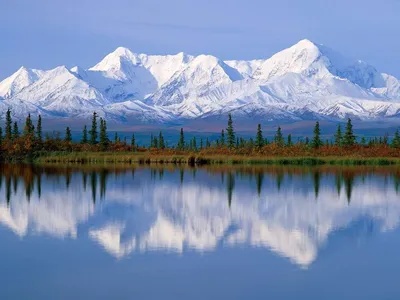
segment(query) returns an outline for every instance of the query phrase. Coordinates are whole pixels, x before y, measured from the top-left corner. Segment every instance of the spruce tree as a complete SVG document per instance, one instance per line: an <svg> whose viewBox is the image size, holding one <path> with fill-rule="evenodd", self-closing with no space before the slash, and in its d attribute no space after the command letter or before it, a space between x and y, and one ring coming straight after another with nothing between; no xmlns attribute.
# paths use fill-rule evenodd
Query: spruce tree
<svg viewBox="0 0 400 300"><path fill-rule="evenodd" d="M283 147L284 145L284 139L282 133L281 128L282 127L278 126L275 136L275 142L278 146Z"/></svg>
<svg viewBox="0 0 400 300"><path fill-rule="evenodd" d="M223 129L222 128L220 140L220 145L221 147L225 146L225 133Z"/></svg>
<svg viewBox="0 0 400 300"><path fill-rule="evenodd" d="M383 138L382 144L384 145L388 145L389 140L389 136L388 133L385 133L384 137Z"/></svg>
<svg viewBox="0 0 400 300"><path fill-rule="evenodd" d="M42 119L40 114L38 117L38 118L36 130L36 137L39 143L42 143L43 140L42 135Z"/></svg>
<svg viewBox="0 0 400 300"><path fill-rule="evenodd" d="M261 149L264 145L263 132L262 134L261 124L258 124L257 129L256 140L255 144L256 142L256 147L259 149Z"/></svg>
<svg viewBox="0 0 400 300"><path fill-rule="evenodd" d="M190 151L193 151L193 140L192 138L189 142L189 147Z"/></svg>
<svg viewBox="0 0 400 300"><path fill-rule="evenodd" d="M118 132L115 132L114 138L114 142L115 144L119 144L120 140L119 139Z"/></svg>
<svg viewBox="0 0 400 300"><path fill-rule="evenodd" d="M197 151L198 150L197 146L197 142L196 137L193 137L192 143L193 151Z"/></svg>
<svg viewBox="0 0 400 300"><path fill-rule="evenodd" d="M165 149L165 143L163 135L161 131L160 130L159 137L159 148L161 149Z"/></svg>
<svg viewBox="0 0 400 300"><path fill-rule="evenodd" d="M183 151L185 147L185 143L184 134L183 128L181 128L180 132L180 136L177 147L178 150Z"/></svg>
<svg viewBox="0 0 400 300"><path fill-rule="evenodd" d="M342 132L341 129L341 125L339 124L337 128L337 130L334 136L335 140L335 146L342 146L343 142Z"/></svg>
<svg viewBox="0 0 400 300"><path fill-rule="evenodd" d="M108 145L108 140L107 127L106 120L102 118L100 118L100 127L99 142L101 146L103 151L105 151Z"/></svg>
<svg viewBox="0 0 400 300"><path fill-rule="evenodd" d="M206 139L206 148L210 148L211 147L211 143L209 141L208 136Z"/></svg>
<svg viewBox="0 0 400 300"><path fill-rule="evenodd" d="M323 144L323 143L320 137L320 126L318 121L317 121L314 128L314 135L311 146L316 149L322 146Z"/></svg>
<svg viewBox="0 0 400 300"><path fill-rule="evenodd" d="M31 119L31 115L29 114L28 113L25 124L23 133L24 137L32 136L34 132L34 127Z"/></svg>
<svg viewBox="0 0 400 300"><path fill-rule="evenodd" d="M88 137L87 126L85 125L83 129L82 135L81 144L87 144L88 142Z"/></svg>
<svg viewBox="0 0 400 300"><path fill-rule="evenodd" d="M253 148L254 146L254 142L253 138L250 138L248 142L248 144L249 148Z"/></svg>
<svg viewBox="0 0 400 300"><path fill-rule="evenodd" d="M200 150L204 149L203 148L203 138L201 138L200 141Z"/></svg>
<svg viewBox="0 0 400 300"><path fill-rule="evenodd" d="M19 136L19 130L17 122L15 121L13 126L13 130L12 139L17 139Z"/></svg>
<svg viewBox="0 0 400 300"><path fill-rule="evenodd" d="M343 135L343 145L348 146L354 146L356 143L356 138L353 132L353 128L352 123L350 118L349 118L346 125L344 137Z"/></svg>
<svg viewBox="0 0 400 300"><path fill-rule="evenodd" d="M227 145L229 149L230 149L234 148L235 144L235 135L233 127L233 123L231 114L229 112L228 119L228 126L226 130L227 134Z"/></svg>
<svg viewBox="0 0 400 300"><path fill-rule="evenodd" d="M3 132L1 126L0 129L0 149L3 141Z"/></svg>
<svg viewBox="0 0 400 300"><path fill-rule="evenodd" d="M153 148L157 148L158 150L159 146L159 142L156 136L155 138L154 136L153 141Z"/></svg>
<svg viewBox="0 0 400 300"><path fill-rule="evenodd" d="M362 137L360 142L361 146L366 146L366 140L364 136Z"/></svg>
<svg viewBox="0 0 400 300"><path fill-rule="evenodd" d="M244 138L242 136L240 139L240 148L244 148L246 143Z"/></svg>
<svg viewBox="0 0 400 300"><path fill-rule="evenodd" d="M12 131L12 123L11 110L9 107L6 113L6 117L5 134L5 139L8 141L12 140L13 136Z"/></svg>
<svg viewBox="0 0 400 300"><path fill-rule="evenodd" d="M292 137L290 133L287 138L287 146L289 147L293 146Z"/></svg>
<svg viewBox="0 0 400 300"><path fill-rule="evenodd" d="M392 141L391 146L394 148L399 148L400 146L400 136L399 129L397 129L394 135L394 137Z"/></svg>
<svg viewBox="0 0 400 300"><path fill-rule="evenodd" d="M89 131L90 137L90 144L95 145L97 142L98 133L97 128L97 114L98 113L94 112L92 118L92 124L90 132Z"/></svg>
<svg viewBox="0 0 400 300"><path fill-rule="evenodd" d="M65 138L65 142L72 142L72 136L71 131L69 125L67 128L66 126Z"/></svg>
<svg viewBox="0 0 400 300"><path fill-rule="evenodd" d="M132 133L131 144L132 150L135 150L136 144L136 142L134 133Z"/></svg>

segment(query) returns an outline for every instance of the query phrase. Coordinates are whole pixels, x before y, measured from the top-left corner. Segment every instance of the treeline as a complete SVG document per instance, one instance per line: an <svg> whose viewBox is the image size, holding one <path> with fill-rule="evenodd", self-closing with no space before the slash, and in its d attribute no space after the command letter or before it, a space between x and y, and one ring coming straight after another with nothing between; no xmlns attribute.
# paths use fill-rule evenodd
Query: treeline
<svg viewBox="0 0 400 300"><path fill-rule="evenodd" d="M100 117L94 111L90 127L85 125L82 130L81 141L73 141L71 128L66 126L64 134L57 132L42 134L42 119L39 114L36 126L32 122L31 115L27 116L22 132L18 127L18 123L12 120L11 109L7 109L4 130L0 126L0 154L3 159L16 160L36 157L53 152L81 152L154 152L167 154L200 152L204 154L239 155L263 155L288 157L295 156L325 156L350 155L369 157L399 157L400 135L398 130L394 133L394 137L390 140L388 135L366 139L365 137L357 138L354 132L351 119L348 119L344 128L339 124L333 139L322 139L320 123L316 121L312 137L294 139L291 134L284 135L279 125L273 138L264 137L261 124L258 124L254 138L239 137L235 132L231 114L228 115L227 128L222 130L219 138L215 139L194 137L188 140L185 137L184 129L181 128L178 142L170 145L165 139L162 131L157 135L150 134L149 139L149 145L145 147L138 144L133 132L129 140L127 138L121 139L117 132L110 140L106 120Z"/></svg>

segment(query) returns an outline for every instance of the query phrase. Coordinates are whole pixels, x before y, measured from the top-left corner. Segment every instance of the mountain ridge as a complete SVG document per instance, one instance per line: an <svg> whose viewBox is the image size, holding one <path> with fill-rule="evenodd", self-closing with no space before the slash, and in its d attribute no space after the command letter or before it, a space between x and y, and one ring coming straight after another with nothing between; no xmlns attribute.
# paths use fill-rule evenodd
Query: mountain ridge
<svg viewBox="0 0 400 300"><path fill-rule="evenodd" d="M224 61L212 55L204 55L192 56L181 52L175 55L157 55L137 54L127 48L119 47L90 68L84 69L78 66L68 69L64 65L45 71L33 69L21 68L14 74L0 82L0 107L3 113L9 106L13 109L15 117L23 118L27 113L38 114L58 118L88 118L94 110L105 118L124 123L135 121L146 123L160 123L217 117L223 114L231 113L235 116L250 119L259 118L270 121L279 120L295 121L313 119L326 119L335 121L349 117L362 120L380 120L388 118L396 118L400 116L400 81L392 75L381 73L374 67L363 61L350 59L323 45L316 44L309 40L301 40L296 44L277 53L269 58L248 61L240 60L232 60Z"/></svg>

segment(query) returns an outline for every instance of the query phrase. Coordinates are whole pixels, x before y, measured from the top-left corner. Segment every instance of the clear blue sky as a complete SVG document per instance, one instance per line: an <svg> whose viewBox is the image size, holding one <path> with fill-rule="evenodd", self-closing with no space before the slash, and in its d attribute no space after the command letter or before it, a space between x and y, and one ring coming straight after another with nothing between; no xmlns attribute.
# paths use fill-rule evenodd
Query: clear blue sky
<svg viewBox="0 0 400 300"><path fill-rule="evenodd" d="M125 46L136 52L142 52L152 54L170 54L182 51L195 55L202 53L212 54L224 59L245 59L266 58L303 38L307 38L335 49L348 56L365 60L380 70L400 77L400 0L224 0L115 0L111 1L99 0L0 0L0 79L7 77L22 65L32 68L48 69L60 65L90 67L118 46Z"/></svg>

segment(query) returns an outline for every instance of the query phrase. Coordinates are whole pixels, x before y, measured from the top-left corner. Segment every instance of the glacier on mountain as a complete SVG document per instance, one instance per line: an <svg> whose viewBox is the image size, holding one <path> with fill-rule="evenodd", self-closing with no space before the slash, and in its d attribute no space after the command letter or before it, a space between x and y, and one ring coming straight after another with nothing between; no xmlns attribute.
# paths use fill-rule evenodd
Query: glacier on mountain
<svg viewBox="0 0 400 300"><path fill-rule="evenodd" d="M24 117L27 113L40 114L54 117L87 118L94 111L108 119L118 122L165 122L179 120L211 117L231 113L235 116L247 118L257 117L267 120L341 119L349 117L365 120L373 120L391 117L398 117L400 112L400 81L393 76L379 72L372 66L362 61L349 59L323 45L319 45L307 40L301 41L269 58L250 61L223 61L216 57L209 55L192 56L182 53L174 55L150 55L133 53L127 48L119 47L94 66L86 70L77 66L70 69L62 66L46 71L22 68L11 76L0 82L0 106L2 113L10 106L16 117Z"/></svg>

